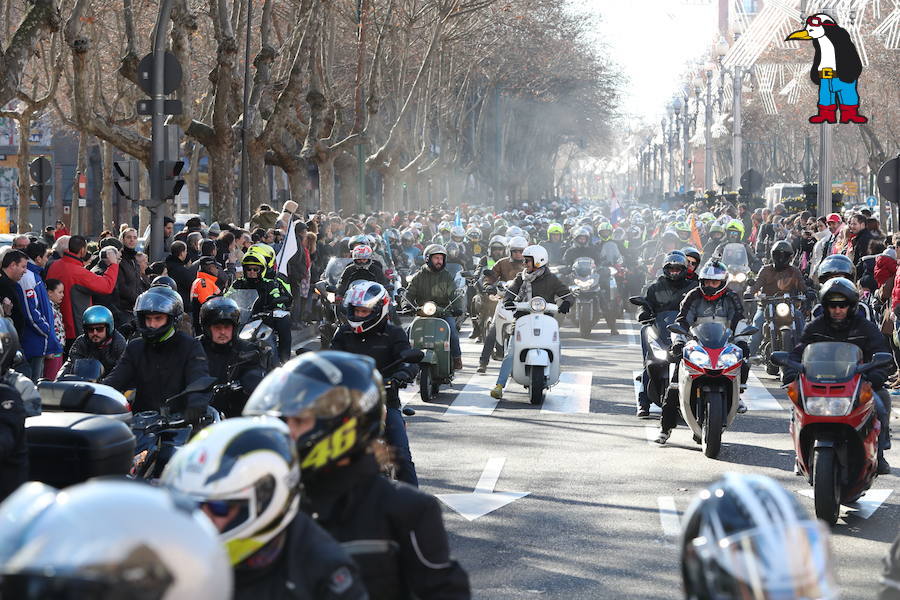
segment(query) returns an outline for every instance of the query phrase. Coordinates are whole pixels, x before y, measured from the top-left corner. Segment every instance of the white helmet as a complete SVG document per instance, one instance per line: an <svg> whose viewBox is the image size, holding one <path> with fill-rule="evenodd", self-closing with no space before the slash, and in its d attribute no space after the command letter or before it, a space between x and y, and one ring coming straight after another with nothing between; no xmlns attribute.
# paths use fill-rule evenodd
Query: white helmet
<svg viewBox="0 0 900 600"><path fill-rule="evenodd" d="M137 482L122 480L95 480L59 490L37 482L24 484L0 506L0 594L4 597L31 600L53 597L104 598L158 598L162 600L219 600L233 596L233 573L214 526L193 501L168 490Z"/></svg>
<svg viewBox="0 0 900 600"><path fill-rule="evenodd" d="M464 228L460 225L454 225L451 229L451 237L455 239L456 241L460 241L464 238L466 233Z"/></svg>
<svg viewBox="0 0 900 600"><path fill-rule="evenodd" d="M508 248L510 252L514 250L523 250L528 246L528 242L524 237L520 236L510 237L508 244Z"/></svg>
<svg viewBox="0 0 900 600"><path fill-rule="evenodd" d="M511 226L507 228L506 235L511 238L518 237L524 237L525 234L523 229L517 226Z"/></svg>
<svg viewBox="0 0 900 600"><path fill-rule="evenodd" d="M532 258L535 268L540 268L546 266L549 261L548 251L543 247L539 245L530 245L523 251L523 258Z"/></svg>
<svg viewBox="0 0 900 600"><path fill-rule="evenodd" d="M388 317L390 310L390 295L382 285L376 282L361 280L352 283L345 294L343 304L347 317L347 321L354 333L360 334L370 330L377 326ZM373 311L368 317L362 318L356 317L353 311L353 307L364 307Z"/></svg>
<svg viewBox="0 0 900 600"><path fill-rule="evenodd" d="M179 450L165 468L161 478L162 483L196 500L207 513L217 518L233 514L232 520L225 525L219 536L227 551L232 565L237 565L251 556L290 525L298 511L300 472L296 449L286 424L278 419L267 417L240 417L226 420L204 429L189 443Z"/></svg>

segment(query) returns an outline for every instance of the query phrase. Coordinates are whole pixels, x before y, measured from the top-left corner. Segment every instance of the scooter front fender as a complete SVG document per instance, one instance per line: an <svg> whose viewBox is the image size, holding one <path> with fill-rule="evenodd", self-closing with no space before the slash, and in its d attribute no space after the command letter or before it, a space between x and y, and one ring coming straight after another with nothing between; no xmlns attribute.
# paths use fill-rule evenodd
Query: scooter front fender
<svg viewBox="0 0 900 600"><path fill-rule="evenodd" d="M525 366L549 366L550 362L549 355L546 350L540 349L531 349L527 351L525 359Z"/></svg>
<svg viewBox="0 0 900 600"><path fill-rule="evenodd" d="M428 364L437 364L437 359L435 351L431 349L423 349L424 356L420 362Z"/></svg>

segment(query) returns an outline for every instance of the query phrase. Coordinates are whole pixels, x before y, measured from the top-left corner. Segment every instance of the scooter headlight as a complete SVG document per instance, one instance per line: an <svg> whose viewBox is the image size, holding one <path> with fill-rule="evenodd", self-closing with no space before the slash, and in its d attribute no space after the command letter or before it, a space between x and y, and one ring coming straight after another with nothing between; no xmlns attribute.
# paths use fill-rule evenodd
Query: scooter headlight
<svg viewBox="0 0 900 600"><path fill-rule="evenodd" d="M746 281L747 277L746 273L741 272L734 274L734 281L738 283L742 283Z"/></svg>
<svg viewBox="0 0 900 600"><path fill-rule="evenodd" d="M685 349L684 355L687 360L697 366L703 368L707 368L711 367L710 357L705 350L698 346L695 346Z"/></svg>
<svg viewBox="0 0 900 600"><path fill-rule="evenodd" d="M806 397L805 402L806 412L811 415L820 416L843 416L849 413L852 406L852 399L849 397Z"/></svg>
<svg viewBox="0 0 900 600"><path fill-rule="evenodd" d="M780 317L788 317L790 314L790 307L786 302L781 302L776 305L775 310L776 314Z"/></svg>
<svg viewBox="0 0 900 600"><path fill-rule="evenodd" d="M733 367L736 364L742 359L742 352L738 347L734 346L725 350L719 355L717 368L722 369Z"/></svg>
<svg viewBox="0 0 900 600"><path fill-rule="evenodd" d="M534 312L540 313L546 311L547 304L543 297L538 296L531 299L530 303L530 307L533 313Z"/></svg>
<svg viewBox="0 0 900 600"><path fill-rule="evenodd" d="M667 361L669 357L668 350L653 342L650 347L653 355L656 360Z"/></svg>
<svg viewBox="0 0 900 600"><path fill-rule="evenodd" d="M423 314L427 316L433 316L437 311L437 307L435 303L431 301L427 301L429 302L425 302L421 309Z"/></svg>
<svg viewBox="0 0 900 600"><path fill-rule="evenodd" d="M336 296L334 292L328 292L326 296L327 299L329 303L334 304Z"/></svg>

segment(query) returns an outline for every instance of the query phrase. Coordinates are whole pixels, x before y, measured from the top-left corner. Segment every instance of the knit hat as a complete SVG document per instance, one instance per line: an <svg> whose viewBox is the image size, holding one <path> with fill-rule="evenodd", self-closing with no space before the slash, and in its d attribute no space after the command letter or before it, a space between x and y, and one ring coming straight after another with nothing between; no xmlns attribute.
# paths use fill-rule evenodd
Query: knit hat
<svg viewBox="0 0 900 600"><path fill-rule="evenodd" d="M218 235L221 231L220 227L218 223L219 222L214 222L210 225L208 230L209 234L213 234Z"/></svg>
<svg viewBox="0 0 900 600"><path fill-rule="evenodd" d="M283 203L282 212L295 213L299 206L297 202L289 200Z"/></svg>

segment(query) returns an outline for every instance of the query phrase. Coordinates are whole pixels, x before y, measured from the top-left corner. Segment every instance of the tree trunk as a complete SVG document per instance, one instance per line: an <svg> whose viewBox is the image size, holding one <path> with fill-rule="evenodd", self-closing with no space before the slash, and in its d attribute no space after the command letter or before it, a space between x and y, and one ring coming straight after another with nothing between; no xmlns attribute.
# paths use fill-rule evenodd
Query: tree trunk
<svg viewBox="0 0 900 600"><path fill-rule="evenodd" d="M102 220L101 231L115 223L115 216L113 213L113 175L112 171L113 153L113 145L105 140L102 144L102 188L100 192L102 211ZM118 233L113 231L114 234Z"/></svg>
<svg viewBox="0 0 900 600"><path fill-rule="evenodd" d="M359 202L358 175L358 167L356 159L346 152L342 152L335 160L335 165L336 173L340 178L341 184L340 199L339 206L345 210L356 210ZM335 206L338 205L337 198Z"/></svg>
<svg viewBox="0 0 900 600"><path fill-rule="evenodd" d="M320 202L319 209L325 212L333 211L335 206L335 172L334 163L336 155L330 152L324 160L320 160L321 154L316 156L319 176L319 196Z"/></svg>
<svg viewBox="0 0 900 600"><path fill-rule="evenodd" d="M235 213L234 180L234 157L232 144L207 146L207 151L209 158L209 183L211 219L223 224L229 222L233 217Z"/></svg>
<svg viewBox="0 0 900 600"><path fill-rule="evenodd" d="M186 183L188 187L188 212L194 214L199 214L199 194L200 188L199 173L199 165L201 145L195 142L192 149L190 161L191 169L187 177Z"/></svg>
<svg viewBox="0 0 900 600"><path fill-rule="evenodd" d="M75 184L72 189L71 215L70 222L70 230L72 235L81 233L78 186ZM79 136L79 141L77 153L77 174L87 174L87 132L82 130Z"/></svg>
<svg viewBox="0 0 900 600"><path fill-rule="evenodd" d="M303 168L286 170L290 194L290 199L298 204L298 213L304 213L306 209L306 188L305 190L306 178Z"/></svg>
<svg viewBox="0 0 900 600"><path fill-rule="evenodd" d="M31 199L30 184L31 180L29 171L30 147L29 141L31 113L26 112L16 119L16 125L19 137L19 145L17 158L18 178L18 207L17 220L19 232L34 231L33 227L27 227L29 220L29 212Z"/></svg>

